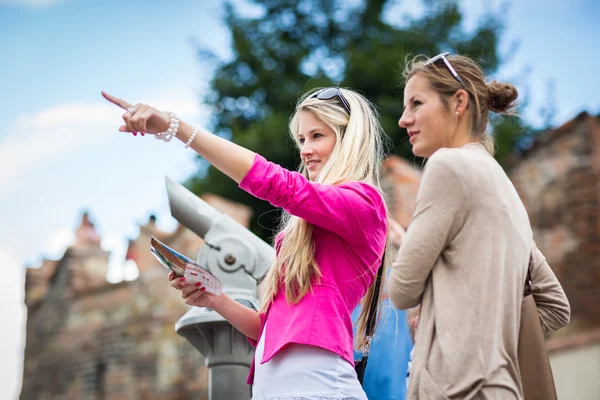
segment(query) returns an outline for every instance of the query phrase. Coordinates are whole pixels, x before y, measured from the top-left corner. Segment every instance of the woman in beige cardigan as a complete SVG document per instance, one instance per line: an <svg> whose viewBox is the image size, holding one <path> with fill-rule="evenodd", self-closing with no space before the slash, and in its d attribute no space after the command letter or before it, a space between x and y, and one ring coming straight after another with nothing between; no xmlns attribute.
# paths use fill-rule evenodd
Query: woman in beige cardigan
<svg viewBox="0 0 600 400"><path fill-rule="evenodd" d="M506 113L513 109L518 93L513 85L494 82L486 84L482 70L469 58L445 54L426 60L415 59L406 70L405 105L399 125L407 129L415 156L429 157L421 182L414 216L393 265L388 284L389 299L397 308L406 309L422 304L413 357L407 399L523 399L517 356L521 303L530 255L533 255L533 292L545 333L566 326L570 317L570 307L562 288L534 242L527 213L514 187L501 167L493 157L493 142L486 134L490 112Z"/></svg>

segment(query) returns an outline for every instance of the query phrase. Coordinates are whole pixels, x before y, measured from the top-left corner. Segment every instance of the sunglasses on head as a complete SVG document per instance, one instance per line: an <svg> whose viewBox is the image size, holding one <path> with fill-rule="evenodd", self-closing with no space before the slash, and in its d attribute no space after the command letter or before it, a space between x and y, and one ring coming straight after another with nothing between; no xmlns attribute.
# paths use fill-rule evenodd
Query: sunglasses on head
<svg viewBox="0 0 600 400"><path fill-rule="evenodd" d="M425 64L426 66L434 63L440 60L442 60L447 68L451 73L456 80L466 89L466 86L463 81L455 70L447 59L446 57L451 53L447 52L444 52L429 59Z"/></svg>
<svg viewBox="0 0 600 400"><path fill-rule="evenodd" d="M351 112L349 104L345 98L340 88L334 87L326 88L318 91L310 97L312 98L316 98L320 100L329 100L335 97L339 99L342 105L349 114Z"/></svg>

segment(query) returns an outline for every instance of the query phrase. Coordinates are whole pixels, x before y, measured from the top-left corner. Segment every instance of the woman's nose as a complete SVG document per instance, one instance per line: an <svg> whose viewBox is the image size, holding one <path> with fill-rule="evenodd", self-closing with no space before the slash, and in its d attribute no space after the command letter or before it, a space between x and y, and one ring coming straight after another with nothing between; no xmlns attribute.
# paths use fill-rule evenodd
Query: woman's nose
<svg viewBox="0 0 600 400"><path fill-rule="evenodd" d="M305 142L302 146L300 151L300 155L303 157L309 156L309 155L313 153L313 149L311 145Z"/></svg>
<svg viewBox="0 0 600 400"><path fill-rule="evenodd" d="M406 111L404 111L401 117L398 122L400 128L406 129L407 128L413 123L413 119L411 115Z"/></svg>

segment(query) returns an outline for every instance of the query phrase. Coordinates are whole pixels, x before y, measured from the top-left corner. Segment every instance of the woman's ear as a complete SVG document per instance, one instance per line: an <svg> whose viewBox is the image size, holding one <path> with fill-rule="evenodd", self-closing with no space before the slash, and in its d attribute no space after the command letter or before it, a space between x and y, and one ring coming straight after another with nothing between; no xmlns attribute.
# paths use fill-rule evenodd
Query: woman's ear
<svg viewBox="0 0 600 400"><path fill-rule="evenodd" d="M455 110L456 115L460 116L467 110L469 102L469 96L466 90L462 89L460 89L454 94L455 100Z"/></svg>

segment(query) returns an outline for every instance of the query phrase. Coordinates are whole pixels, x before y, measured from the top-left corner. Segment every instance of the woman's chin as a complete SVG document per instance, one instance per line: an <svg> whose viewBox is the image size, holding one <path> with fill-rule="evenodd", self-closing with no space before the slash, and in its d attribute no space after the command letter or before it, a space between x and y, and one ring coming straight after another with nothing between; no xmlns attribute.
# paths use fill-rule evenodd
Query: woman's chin
<svg viewBox="0 0 600 400"><path fill-rule="evenodd" d="M431 156L433 152L429 149L422 146L418 143L414 145L413 144L412 150L413 154L418 157L425 158L429 157Z"/></svg>
<svg viewBox="0 0 600 400"><path fill-rule="evenodd" d="M417 144L412 146L412 151L415 156L420 157L424 157L423 153L423 149Z"/></svg>

